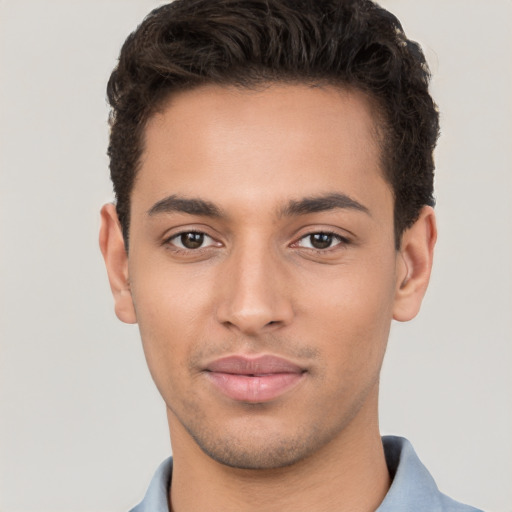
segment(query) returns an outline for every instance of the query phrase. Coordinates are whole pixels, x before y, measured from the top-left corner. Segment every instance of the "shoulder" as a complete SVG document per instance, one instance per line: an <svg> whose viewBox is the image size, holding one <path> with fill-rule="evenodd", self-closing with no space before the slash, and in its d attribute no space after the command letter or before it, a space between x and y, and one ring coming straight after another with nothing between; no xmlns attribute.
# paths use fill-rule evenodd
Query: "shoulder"
<svg viewBox="0 0 512 512"><path fill-rule="evenodd" d="M447 496L441 493L440 493L442 508L441 510L444 512L483 512L483 511L474 507L458 502Z"/></svg>

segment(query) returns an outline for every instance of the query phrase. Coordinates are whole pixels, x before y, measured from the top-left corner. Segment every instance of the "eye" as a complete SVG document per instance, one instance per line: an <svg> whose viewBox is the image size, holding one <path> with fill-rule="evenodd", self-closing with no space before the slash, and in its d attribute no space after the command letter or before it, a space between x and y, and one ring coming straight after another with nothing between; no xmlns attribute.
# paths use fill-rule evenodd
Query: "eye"
<svg viewBox="0 0 512 512"><path fill-rule="evenodd" d="M303 237L297 242L297 246L305 248L313 249L318 250L324 250L329 249L336 246L345 243L346 245L349 241L343 237L339 235L333 233L325 232L318 232L309 234Z"/></svg>
<svg viewBox="0 0 512 512"><path fill-rule="evenodd" d="M171 244L179 249L192 250L198 249L214 245L217 243L209 236L201 232L197 232L191 231L189 232L183 232L175 235L167 240L167 243Z"/></svg>

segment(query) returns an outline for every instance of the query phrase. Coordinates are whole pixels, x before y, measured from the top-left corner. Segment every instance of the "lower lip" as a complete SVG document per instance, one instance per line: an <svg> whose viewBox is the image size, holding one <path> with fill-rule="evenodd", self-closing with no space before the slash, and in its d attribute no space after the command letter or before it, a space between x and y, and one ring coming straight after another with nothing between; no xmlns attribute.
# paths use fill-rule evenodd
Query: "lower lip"
<svg viewBox="0 0 512 512"><path fill-rule="evenodd" d="M270 401L277 398L297 385L303 379L304 373L280 373L257 376L242 375L217 372L207 372L207 375L211 382L225 395L234 400L252 403L258 403Z"/></svg>

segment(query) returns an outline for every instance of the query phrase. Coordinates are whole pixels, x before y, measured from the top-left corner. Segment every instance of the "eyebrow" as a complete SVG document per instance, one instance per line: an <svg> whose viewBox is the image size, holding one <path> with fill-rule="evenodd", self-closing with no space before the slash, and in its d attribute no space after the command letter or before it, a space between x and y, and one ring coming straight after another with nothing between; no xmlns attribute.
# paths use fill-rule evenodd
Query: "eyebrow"
<svg viewBox="0 0 512 512"><path fill-rule="evenodd" d="M150 216L162 213L179 212L193 215L197 215L217 218L222 216L221 210L211 202L195 198L186 198L175 195L171 195L155 203L146 213Z"/></svg>
<svg viewBox="0 0 512 512"><path fill-rule="evenodd" d="M337 193L308 197L298 200L292 200L278 212L280 217L284 217L297 216L337 209L350 209L363 212L370 215L370 211L367 207L345 194ZM186 198L175 195L170 195L154 204L146 213L150 216L162 213L178 212L193 215L197 215L215 218L219 218L225 216L219 207L212 202L196 198Z"/></svg>
<svg viewBox="0 0 512 512"><path fill-rule="evenodd" d="M330 194L308 197L298 200L291 200L286 207L283 208L280 213L281 216L294 216L303 215L331 210L339 208L342 209L349 209L363 212L370 215L369 209L365 206L347 195L339 193L332 193Z"/></svg>

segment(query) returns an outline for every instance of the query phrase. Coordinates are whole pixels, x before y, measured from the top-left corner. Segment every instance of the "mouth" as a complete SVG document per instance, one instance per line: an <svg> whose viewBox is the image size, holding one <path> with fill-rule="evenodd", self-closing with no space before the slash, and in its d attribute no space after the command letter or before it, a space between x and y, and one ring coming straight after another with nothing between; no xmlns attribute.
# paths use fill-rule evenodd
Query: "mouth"
<svg viewBox="0 0 512 512"><path fill-rule="evenodd" d="M243 355L233 355L216 360L207 365L204 373L217 390L226 396L236 401L251 403L261 403L273 400L295 387L304 378L306 370L291 362L280 357L269 355L264 355L256 357L250 357Z"/></svg>

